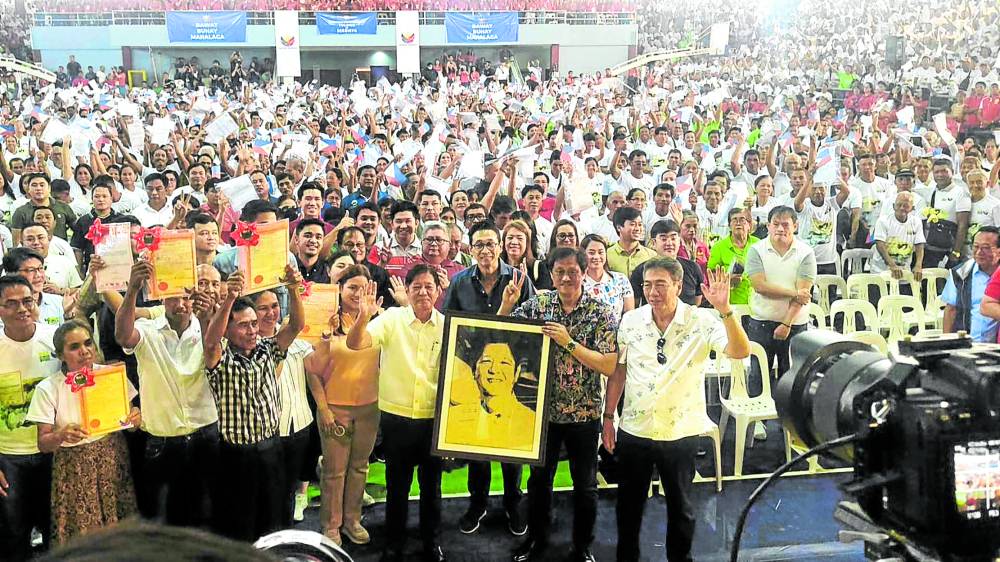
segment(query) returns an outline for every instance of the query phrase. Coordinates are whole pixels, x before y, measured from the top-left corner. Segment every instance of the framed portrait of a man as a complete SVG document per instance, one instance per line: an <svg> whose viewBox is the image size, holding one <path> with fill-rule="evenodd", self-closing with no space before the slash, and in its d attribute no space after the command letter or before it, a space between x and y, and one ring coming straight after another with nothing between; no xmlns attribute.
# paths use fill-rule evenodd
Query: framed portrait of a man
<svg viewBox="0 0 1000 562"><path fill-rule="evenodd" d="M483 315L448 313L446 317L434 431L433 453L444 457L539 464L544 463L546 414L553 369L554 343L541 332L542 322Z"/></svg>

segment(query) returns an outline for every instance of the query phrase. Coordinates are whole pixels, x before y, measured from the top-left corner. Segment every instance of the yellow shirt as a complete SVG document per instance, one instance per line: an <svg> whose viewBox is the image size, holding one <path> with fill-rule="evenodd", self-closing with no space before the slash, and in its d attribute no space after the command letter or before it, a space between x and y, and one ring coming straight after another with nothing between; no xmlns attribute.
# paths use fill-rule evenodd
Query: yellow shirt
<svg viewBox="0 0 1000 562"><path fill-rule="evenodd" d="M442 340L444 327L444 316L435 309L427 323L418 321L410 307L396 307L386 311L368 325L367 330L372 340L372 347L380 348L379 389L379 409L391 414L414 419L429 419L434 417Z"/></svg>
<svg viewBox="0 0 1000 562"><path fill-rule="evenodd" d="M655 251L641 244L639 244L630 254L624 250L619 242L608 248L607 253L607 260L609 268L613 271L624 274L626 277L630 277L633 271L641 264L657 256Z"/></svg>
<svg viewBox="0 0 1000 562"><path fill-rule="evenodd" d="M503 399L494 400L492 404L493 412L487 412L479 401L451 406L448 412L448 426L446 432L446 440L450 443L487 447L499 447L527 451L531 451L534 444L535 424L535 412L517 401L511 394Z"/></svg>
<svg viewBox="0 0 1000 562"><path fill-rule="evenodd" d="M357 351L347 348L344 337L334 336L329 344L333 362L333 369L323 380L327 403L342 406L363 406L376 402L379 396L378 379L380 350L376 347Z"/></svg>

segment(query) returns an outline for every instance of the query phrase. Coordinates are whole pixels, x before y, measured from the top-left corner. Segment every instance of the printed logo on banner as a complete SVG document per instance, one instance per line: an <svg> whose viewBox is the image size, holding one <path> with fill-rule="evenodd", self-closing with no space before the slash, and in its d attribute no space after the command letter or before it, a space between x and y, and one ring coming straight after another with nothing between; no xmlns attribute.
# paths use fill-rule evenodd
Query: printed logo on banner
<svg viewBox="0 0 1000 562"><path fill-rule="evenodd" d="M517 43L519 32L518 12L447 12L444 17L448 43L484 44L493 43Z"/></svg>
<svg viewBox="0 0 1000 562"><path fill-rule="evenodd" d="M282 36L280 39L282 46L287 47L291 47L295 45L295 36Z"/></svg>
<svg viewBox="0 0 1000 562"><path fill-rule="evenodd" d="M233 11L187 12L166 12L166 19L169 42L209 43L232 42L242 43L246 41L246 34L247 20L246 12Z"/></svg>
<svg viewBox="0 0 1000 562"><path fill-rule="evenodd" d="M403 43L408 44L412 44L415 39L415 33L400 33L400 37Z"/></svg>
<svg viewBox="0 0 1000 562"><path fill-rule="evenodd" d="M318 35L373 35L377 33L377 12L338 13L334 12L316 12L317 31Z"/></svg>

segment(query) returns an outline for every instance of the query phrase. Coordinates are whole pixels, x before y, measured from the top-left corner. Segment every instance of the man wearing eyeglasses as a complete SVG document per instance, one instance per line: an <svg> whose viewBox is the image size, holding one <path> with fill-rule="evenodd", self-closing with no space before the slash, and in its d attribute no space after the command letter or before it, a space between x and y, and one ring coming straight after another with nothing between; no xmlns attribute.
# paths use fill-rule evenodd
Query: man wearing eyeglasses
<svg viewBox="0 0 1000 562"><path fill-rule="evenodd" d="M559 247L550 252L547 263L555 290L537 294L515 308L519 287L527 282L525 273L521 272L505 290L500 315L513 311L510 316L546 321L542 331L558 345L554 365L554 382L548 401L548 421L544 466L532 467L528 483L529 537L513 553L514 562L553 560L555 556L547 551L549 545L554 475L559 461L561 446L565 444L574 487L573 546L569 559L574 562L593 562L595 558L589 549L593 541L597 507L597 460L602 394L602 379L614 371L618 356L614 342L619 320L610 306L583 292L583 276L586 269L586 256L576 248Z"/></svg>
<svg viewBox="0 0 1000 562"><path fill-rule="evenodd" d="M57 327L35 322L37 307L31 283L19 274L0 277L0 320L4 321L0 334L0 356L4 357L4 372L0 377L0 387L4 395L3 407L0 411L5 416L5 424L0 430L0 548L5 560L21 561L29 559L32 553L31 536L33 527L40 531L47 547L50 536L50 519L51 455L39 452L37 441L37 428L23 422L33 389L41 380L59 371L60 362L54 353L53 336Z"/></svg>
<svg viewBox="0 0 1000 562"><path fill-rule="evenodd" d="M731 358L741 359L749 355L751 344L729 305L730 289L728 274L721 268L708 271L708 284L701 287L704 298L716 309L722 320L712 311L687 305L679 298L684 271L679 262L673 258L659 257L645 263L642 291L648 304L624 314L618 332L618 364L608 382L603 418L602 439L605 447L616 455L623 470L619 483L616 513L618 532L617 561L622 562L638 561L640 557L639 539L643 511L654 465L666 493L667 515L666 556L671 562L692 560L690 553L695 527L695 515L690 499L698 437L705 429L706 409L704 374L710 351L722 350ZM617 435L614 423L619 401L623 395L625 399Z"/></svg>
<svg viewBox="0 0 1000 562"><path fill-rule="evenodd" d="M400 275L403 279L414 266L421 263L433 266L442 289L441 294L435 305L438 310L442 310L444 305L445 293L454 278L465 269L459 264L449 259L451 240L448 234L448 228L443 222L435 221L424 222L421 240L421 255L404 267Z"/></svg>
<svg viewBox="0 0 1000 562"><path fill-rule="evenodd" d="M492 222L475 223L470 233L471 251L476 263L454 277L445 298L444 310L484 314L500 314L505 293L509 289L517 274L516 270L500 260L500 232ZM458 523L461 533L468 534L476 532L487 512L488 500L491 483L491 467L489 462L470 462L467 482L470 499L469 507ZM515 536L524 535L527 526L520 510L522 464L501 463L504 485L504 504L509 530ZM512 296L512 303L520 304L532 297L536 292L529 279L520 283L518 292Z"/></svg>

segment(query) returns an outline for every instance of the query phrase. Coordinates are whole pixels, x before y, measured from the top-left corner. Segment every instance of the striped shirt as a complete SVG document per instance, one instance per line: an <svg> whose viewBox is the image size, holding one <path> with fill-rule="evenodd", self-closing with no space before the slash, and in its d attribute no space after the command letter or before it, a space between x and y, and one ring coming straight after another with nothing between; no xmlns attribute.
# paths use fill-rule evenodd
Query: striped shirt
<svg viewBox="0 0 1000 562"><path fill-rule="evenodd" d="M256 347L247 355L237 353L228 344L224 347L219 364L205 371L215 397L219 416L220 433L225 442L237 445L249 445L276 436L278 431L281 402L276 370L276 365L286 358L287 352L279 347L274 338L259 338Z"/></svg>

